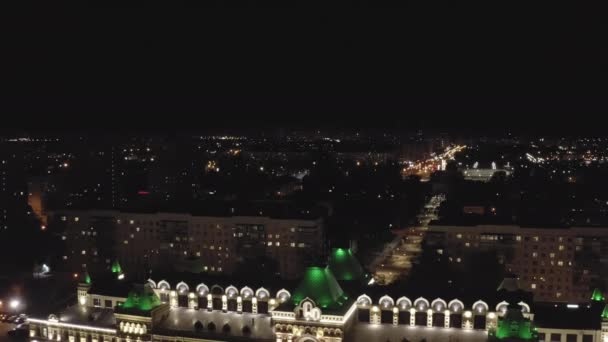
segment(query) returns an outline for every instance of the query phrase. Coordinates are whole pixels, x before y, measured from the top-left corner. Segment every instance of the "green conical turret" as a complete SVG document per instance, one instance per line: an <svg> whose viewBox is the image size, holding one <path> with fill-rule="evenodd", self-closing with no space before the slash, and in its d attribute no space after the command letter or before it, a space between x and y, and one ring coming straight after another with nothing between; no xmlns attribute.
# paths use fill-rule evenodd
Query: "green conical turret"
<svg viewBox="0 0 608 342"><path fill-rule="evenodd" d="M606 305L603 310L601 316L604 319L608 319L608 305Z"/></svg>
<svg viewBox="0 0 608 342"><path fill-rule="evenodd" d="M332 272L337 280L355 280L363 278L365 275L364 271L360 264L350 249L337 248L332 250L332 252L329 257L328 263L328 267Z"/></svg>
<svg viewBox="0 0 608 342"><path fill-rule="evenodd" d="M335 306L340 306L347 298L332 272L329 268L315 267L310 267L305 270L304 276L296 290L294 292L292 299L297 306L304 298L309 298L316 302L316 304L323 308Z"/></svg>
<svg viewBox="0 0 608 342"><path fill-rule="evenodd" d="M598 301L600 302L605 300L605 298L601 291L597 288L595 288L592 294L591 299L593 301Z"/></svg>
<svg viewBox="0 0 608 342"><path fill-rule="evenodd" d="M118 261L119 260L115 260L112 265L111 269L112 273L116 273L120 274L122 273L122 269Z"/></svg>

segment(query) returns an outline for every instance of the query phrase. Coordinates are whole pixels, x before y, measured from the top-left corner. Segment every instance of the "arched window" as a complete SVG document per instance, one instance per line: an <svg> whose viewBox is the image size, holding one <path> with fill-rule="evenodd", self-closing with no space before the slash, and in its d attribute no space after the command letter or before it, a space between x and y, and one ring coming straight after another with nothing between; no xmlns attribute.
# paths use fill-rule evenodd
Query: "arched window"
<svg viewBox="0 0 608 342"><path fill-rule="evenodd" d="M357 300L357 304L361 306L367 306L371 305L372 301L370 297L364 294L364 295L359 296Z"/></svg>
<svg viewBox="0 0 608 342"><path fill-rule="evenodd" d="M447 308L447 304L443 299L439 298L436 298L431 304L431 308L436 312L442 312Z"/></svg>
<svg viewBox="0 0 608 342"><path fill-rule="evenodd" d="M166 291L170 289L171 288L169 283L167 281L163 280L162 280L158 283L157 287L162 290Z"/></svg>
<svg viewBox="0 0 608 342"><path fill-rule="evenodd" d="M449 310L453 313L457 313L461 312L464 308L464 306L463 302L457 299L453 299L455 300L450 301L448 305Z"/></svg>
<svg viewBox="0 0 608 342"><path fill-rule="evenodd" d="M404 311L409 309L410 307L411 309L412 304L410 299L406 297L400 297L397 301L397 305L399 308L399 309Z"/></svg>
<svg viewBox="0 0 608 342"><path fill-rule="evenodd" d="M414 302L414 308L419 311L425 311L429 308L430 304L427 299L426 299L422 297L418 297Z"/></svg>
<svg viewBox="0 0 608 342"><path fill-rule="evenodd" d="M394 305L394 301L390 296L386 295L382 297L381 297L379 301L379 305L380 305L382 309L388 309L393 307Z"/></svg>
<svg viewBox="0 0 608 342"><path fill-rule="evenodd" d="M209 293L209 289L205 284L201 283L196 288L196 292L197 292L199 296L205 296Z"/></svg>
<svg viewBox="0 0 608 342"><path fill-rule="evenodd" d="M179 294L185 294L189 291L189 287L186 283L182 282L181 282L177 284L176 289Z"/></svg>
<svg viewBox="0 0 608 342"><path fill-rule="evenodd" d="M201 323L203 322L197 321L196 321L194 325L194 330L197 332L201 332L204 328L203 324Z"/></svg>

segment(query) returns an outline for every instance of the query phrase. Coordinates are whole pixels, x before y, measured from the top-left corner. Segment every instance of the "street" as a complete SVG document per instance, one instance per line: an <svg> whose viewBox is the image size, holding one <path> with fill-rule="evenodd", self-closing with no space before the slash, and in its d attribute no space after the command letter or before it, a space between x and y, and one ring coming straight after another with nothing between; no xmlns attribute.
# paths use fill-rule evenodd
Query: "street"
<svg viewBox="0 0 608 342"><path fill-rule="evenodd" d="M423 209L422 213L418 216L419 222L419 226L409 227L400 231L393 231L396 235L394 239L386 245L382 252L375 258L369 266L370 271L373 273L375 281L380 284L386 285L390 284L407 275L413 263L421 251L421 244L424 238L425 231L428 229L429 222L437 218L437 210L444 198L442 195L432 197Z"/></svg>
<svg viewBox="0 0 608 342"><path fill-rule="evenodd" d="M0 342L7 342L9 341L9 337L7 335L8 331L12 330L15 326L15 325L10 323L6 323L0 322Z"/></svg>

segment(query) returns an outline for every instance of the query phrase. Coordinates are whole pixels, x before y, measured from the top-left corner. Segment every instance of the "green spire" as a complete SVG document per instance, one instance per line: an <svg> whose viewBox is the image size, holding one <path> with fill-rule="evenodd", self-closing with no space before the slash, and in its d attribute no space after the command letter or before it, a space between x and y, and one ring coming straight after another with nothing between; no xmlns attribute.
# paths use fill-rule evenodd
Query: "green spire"
<svg viewBox="0 0 608 342"><path fill-rule="evenodd" d="M142 311L149 311L160 305L161 305L160 299L158 297L150 287L146 285L135 285L133 289L129 293L128 297L122 306L122 308L129 309L136 309Z"/></svg>
<svg viewBox="0 0 608 342"><path fill-rule="evenodd" d="M308 297L317 303L320 307L325 308L335 306L341 306L347 298L332 272L329 268L314 267L310 267L306 269L304 276L294 294L292 298L295 304L297 305L304 299Z"/></svg>
<svg viewBox="0 0 608 342"><path fill-rule="evenodd" d="M537 340L538 333L536 328L530 320L525 318L519 309L508 309L506 314L498 320L496 328L489 331L490 335L495 337L500 340L504 339L511 340Z"/></svg>
<svg viewBox="0 0 608 342"><path fill-rule="evenodd" d="M91 278L88 272L89 271L85 271L84 278L85 283L87 284L91 284Z"/></svg>
<svg viewBox="0 0 608 342"><path fill-rule="evenodd" d="M118 273L118 274L122 273L122 269L118 261L119 260L115 260L113 264L112 265L111 269L112 273Z"/></svg>
<svg viewBox="0 0 608 342"><path fill-rule="evenodd" d="M600 301L600 302L605 300L605 298L601 291L597 288L595 288L592 294L591 299L591 300L596 301Z"/></svg>
<svg viewBox="0 0 608 342"><path fill-rule="evenodd" d="M601 316L604 319L608 319L608 306L607 304L604 308L602 313Z"/></svg>
<svg viewBox="0 0 608 342"><path fill-rule="evenodd" d="M332 252L329 257L328 263L328 267L335 276L337 280L354 280L363 278L365 274L360 264L350 249L337 248L332 250Z"/></svg>

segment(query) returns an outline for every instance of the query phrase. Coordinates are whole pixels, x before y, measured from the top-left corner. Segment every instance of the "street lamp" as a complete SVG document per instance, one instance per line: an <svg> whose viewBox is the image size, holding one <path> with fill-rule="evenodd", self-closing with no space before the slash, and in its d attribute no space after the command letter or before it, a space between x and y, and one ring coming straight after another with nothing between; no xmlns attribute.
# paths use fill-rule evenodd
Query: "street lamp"
<svg viewBox="0 0 608 342"><path fill-rule="evenodd" d="M9 305L11 309L16 311L17 309L20 305L20 301L17 299L12 299L9 303Z"/></svg>

